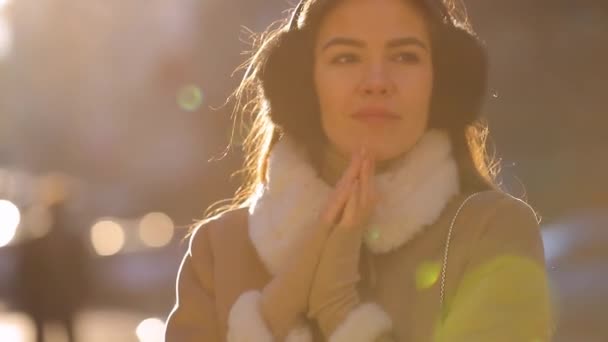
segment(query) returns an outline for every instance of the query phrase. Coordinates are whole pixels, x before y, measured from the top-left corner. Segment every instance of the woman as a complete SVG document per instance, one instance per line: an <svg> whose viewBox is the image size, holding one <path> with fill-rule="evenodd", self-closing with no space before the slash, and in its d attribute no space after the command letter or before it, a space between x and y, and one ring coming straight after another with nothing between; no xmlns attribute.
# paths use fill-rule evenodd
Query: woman
<svg viewBox="0 0 608 342"><path fill-rule="evenodd" d="M300 3L289 21L264 35L236 94L240 100L249 95L254 97L237 111L253 113L255 120L246 142L248 180L237 194L233 204L196 226L178 275L176 304L167 322L166 341L527 341L548 341L550 330L549 300L541 240L536 216L527 204L497 190L483 153L483 131L478 130L477 119L485 90L486 64L484 51L471 31L453 15L454 9L435 0L305 0Z"/></svg>

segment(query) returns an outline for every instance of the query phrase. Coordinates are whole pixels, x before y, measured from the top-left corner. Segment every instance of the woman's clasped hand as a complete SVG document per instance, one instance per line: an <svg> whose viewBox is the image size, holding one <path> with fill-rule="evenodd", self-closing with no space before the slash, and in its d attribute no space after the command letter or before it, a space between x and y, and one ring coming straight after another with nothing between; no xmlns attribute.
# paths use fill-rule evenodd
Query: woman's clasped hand
<svg viewBox="0 0 608 342"><path fill-rule="evenodd" d="M374 184L375 160L372 154L362 148L353 153L348 167L330 194L316 222L304 232L292 248L285 266L263 290L261 302L263 315L276 337L284 338L291 329L303 320L304 316L316 320L324 335L328 336L350 310L360 303L355 286L360 278L358 269L361 246L365 227L379 198L379 194Z"/></svg>
<svg viewBox="0 0 608 342"><path fill-rule="evenodd" d="M363 236L368 221L380 196L374 183L375 163L374 157L363 149L359 153L353 156L351 163L328 205L327 210L322 214L324 222L335 222L335 226L326 241L313 282L310 295L308 311L308 317L316 320L325 336L329 336L333 331L344 319L348 313L361 303L356 285L360 278L358 267Z"/></svg>

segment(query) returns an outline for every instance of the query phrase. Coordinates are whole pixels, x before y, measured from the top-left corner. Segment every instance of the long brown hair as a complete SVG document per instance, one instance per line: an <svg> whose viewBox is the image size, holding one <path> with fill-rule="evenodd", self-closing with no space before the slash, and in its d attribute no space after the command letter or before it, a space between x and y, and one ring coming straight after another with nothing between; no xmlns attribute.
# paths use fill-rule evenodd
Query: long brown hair
<svg viewBox="0 0 608 342"><path fill-rule="evenodd" d="M287 18L274 23L260 35L252 35L253 45L249 59L236 70L246 69L245 77L228 99L236 101L232 117L234 121L231 141L233 145L235 132L245 135L241 143L245 154L244 166L238 173L243 173L243 182L229 203L216 207L223 202L218 202L208 208L203 219L197 223L197 227L228 211L249 206L252 196L261 185L265 185L270 151L283 133L291 134L308 149L312 160L318 162L319 148L327 142L321 127L319 110L312 83L312 46L317 28L326 13L337 4L338 0L330 1L310 0L306 4L300 17L298 31L288 30L290 22ZM459 168L461 187L465 192L498 189L496 178L499 166L488 154L486 150L488 127L479 117L481 105L486 89L487 66L485 51L474 33L466 16L466 11L452 2L447 3L440 0L403 0L415 3L428 18L433 45L444 48L433 61L436 77L432 101L429 127L441 128L448 131L453 145L453 152ZM441 6L444 11L437 14L429 3ZM442 13L447 13L448 17L440 17ZM433 16L441 18L433 21Z"/></svg>

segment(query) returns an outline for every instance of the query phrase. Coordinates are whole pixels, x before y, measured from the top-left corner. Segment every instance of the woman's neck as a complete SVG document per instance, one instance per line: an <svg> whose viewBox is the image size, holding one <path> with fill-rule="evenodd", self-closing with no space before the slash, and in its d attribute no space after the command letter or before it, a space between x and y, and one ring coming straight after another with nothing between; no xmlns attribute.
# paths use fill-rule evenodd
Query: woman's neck
<svg viewBox="0 0 608 342"><path fill-rule="evenodd" d="M328 184L333 187L339 181L349 165L351 157L347 157L340 153L332 146L328 146L323 149L320 168L320 177ZM390 167L395 160L394 159L385 161L376 162L376 174L383 172Z"/></svg>

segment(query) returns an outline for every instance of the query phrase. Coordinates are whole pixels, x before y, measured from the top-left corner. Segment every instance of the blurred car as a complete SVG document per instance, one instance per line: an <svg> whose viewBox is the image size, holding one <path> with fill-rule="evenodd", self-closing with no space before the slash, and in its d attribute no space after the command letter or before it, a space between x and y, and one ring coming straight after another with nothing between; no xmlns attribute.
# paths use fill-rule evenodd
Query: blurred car
<svg viewBox="0 0 608 342"><path fill-rule="evenodd" d="M554 341L561 342L583 341L588 342L601 342L608 341L608 326L606 322L605 314L608 302L608 209L589 209L573 213L542 227L542 232L545 248L548 272L554 295L556 307L557 321L556 332Z"/></svg>

